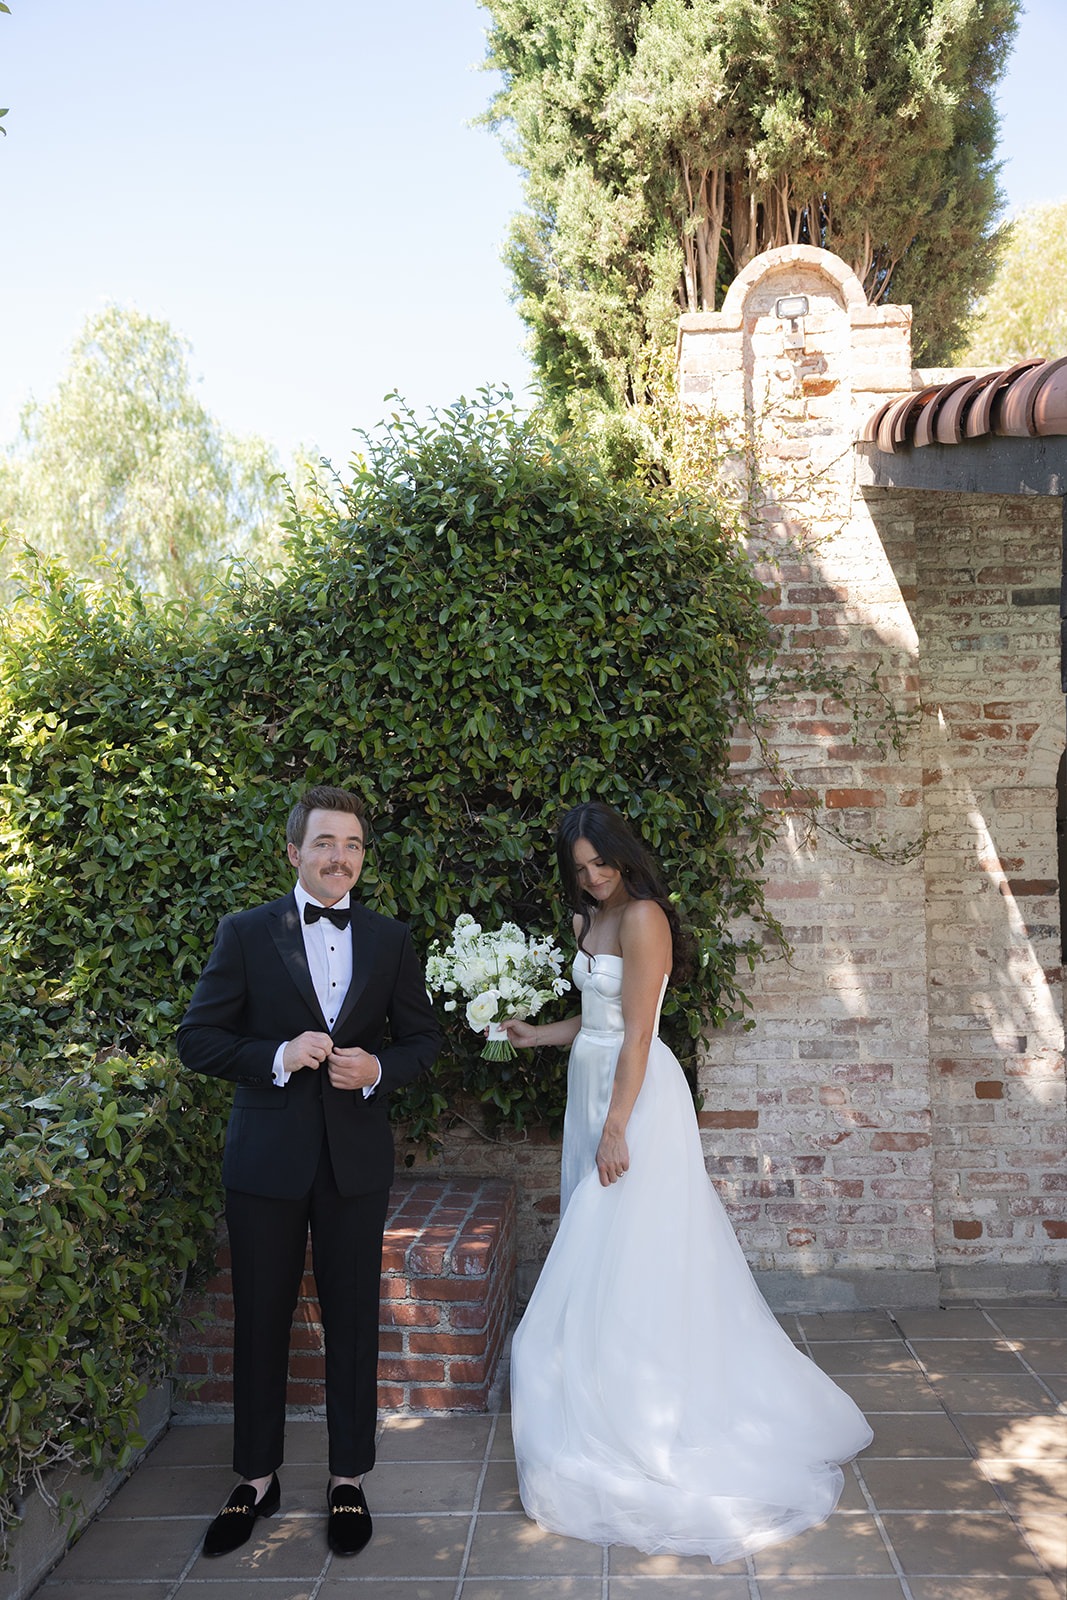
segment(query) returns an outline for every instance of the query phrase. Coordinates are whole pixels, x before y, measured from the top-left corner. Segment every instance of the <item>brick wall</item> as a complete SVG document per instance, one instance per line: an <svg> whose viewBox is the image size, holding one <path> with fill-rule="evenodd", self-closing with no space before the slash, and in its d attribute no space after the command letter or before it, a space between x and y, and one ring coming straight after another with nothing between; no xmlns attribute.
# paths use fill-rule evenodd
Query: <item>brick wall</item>
<svg viewBox="0 0 1067 1600"><path fill-rule="evenodd" d="M515 1293L516 1210L514 1185L499 1180L400 1178L394 1187L384 1243L380 1322L379 1404L390 1411L485 1410L514 1309ZM215 1272L202 1295L190 1298L176 1378L183 1409L231 1405L233 1305L227 1245L221 1244ZM296 1409L319 1408L324 1402L324 1345L309 1252L291 1338L287 1403Z"/></svg>
<svg viewBox="0 0 1067 1600"><path fill-rule="evenodd" d="M923 873L921 859L886 860L915 846L923 831L920 741L910 738L902 755L888 754L856 730L842 707L826 695L805 695L781 704L771 742L792 777L824 807L814 831L801 807L787 815L765 868L768 907L782 924L791 954L759 967L748 984L755 1026L712 1036L700 1084L706 1099L701 1118L707 1163L753 1267L772 1276L772 1298L787 1304L816 1292L812 1279L879 1277L860 1297L923 1298L914 1280L933 1276L932 1169ZM804 661L816 645L828 666L876 669L902 715L916 708L916 638L901 575L894 571L875 532L869 509L860 503L821 548L802 553L767 531L764 564L784 660ZM774 791L760 787L762 764L754 742L739 734L732 769L774 803Z"/></svg>
<svg viewBox="0 0 1067 1600"><path fill-rule="evenodd" d="M854 1298L878 1302L1063 1284L1067 1255L1064 1082L1055 819L1057 766L1064 742L1053 594L1059 579L1060 504L1031 499L855 492L852 441L881 398L911 386L907 307L867 308L849 269L827 253L799 245L758 258L739 277L720 312L681 319L679 379L688 414L713 426L763 577L785 655L878 674L882 690L903 717L923 709L901 753L888 756L825 695L808 694L780 707L770 740L796 780L821 803L818 827L789 812L766 866L769 906L784 924L792 955L759 968L750 983L754 1028L715 1034L703 1075L706 1160L749 1257L779 1304ZM733 771L774 796L754 741L739 729ZM777 295L808 293L811 307L798 342L774 315Z"/></svg>
<svg viewBox="0 0 1067 1600"><path fill-rule="evenodd" d="M982 1267L1062 1261L1067 1228L1062 1000L1056 819L1056 772L1064 743L1064 703L1058 682L1060 501L1017 496L912 495L916 544L917 602L923 701L923 773L927 828L926 901L937 1255L947 1279L966 1283Z"/></svg>

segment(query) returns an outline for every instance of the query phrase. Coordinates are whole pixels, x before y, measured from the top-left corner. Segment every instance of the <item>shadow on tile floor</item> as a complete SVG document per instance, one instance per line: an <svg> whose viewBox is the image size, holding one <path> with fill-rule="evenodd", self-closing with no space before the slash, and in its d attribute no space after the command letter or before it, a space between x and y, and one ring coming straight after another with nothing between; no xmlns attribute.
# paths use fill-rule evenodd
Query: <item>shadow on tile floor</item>
<svg viewBox="0 0 1067 1600"><path fill-rule="evenodd" d="M175 1425L36 1591L35 1600L372 1600L1066 1600L1067 1588L1067 1303L998 1302L950 1309L782 1316L783 1327L864 1407L876 1432L873 1446L849 1468L840 1506L825 1525L747 1560L716 1568L701 1558L653 1557L545 1534L525 1518L518 1500L508 1414L386 1418L381 1431L378 1465L366 1484L376 1527L372 1544L355 1560L331 1559L325 1542L325 1428L319 1421L289 1424L282 1508L239 1553L212 1561L199 1555L204 1528L231 1488L229 1427L219 1423Z"/></svg>

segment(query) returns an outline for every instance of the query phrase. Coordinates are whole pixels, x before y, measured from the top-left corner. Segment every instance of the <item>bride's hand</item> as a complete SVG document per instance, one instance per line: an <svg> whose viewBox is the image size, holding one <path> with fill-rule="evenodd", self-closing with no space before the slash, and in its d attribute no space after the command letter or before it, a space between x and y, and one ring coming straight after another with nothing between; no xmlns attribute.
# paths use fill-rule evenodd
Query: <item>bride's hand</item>
<svg viewBox="0 0 1067 1600"><path fill-rule="evenodd" d="M521 1019L506 1019L501 1025L506 1029L510 1043L517 1048L534 1048L537 1042L537 1029L535 1025Z"/></svg>
<svg viewBox="0 0 1067 1600"><path fill-rule="evenodd" d="M596 1158L596 1165L601 1185L607 1187L617 1181L629 1168L629 1157L625 1134L609 1132L606 1128L601 1137Z"/></svg>

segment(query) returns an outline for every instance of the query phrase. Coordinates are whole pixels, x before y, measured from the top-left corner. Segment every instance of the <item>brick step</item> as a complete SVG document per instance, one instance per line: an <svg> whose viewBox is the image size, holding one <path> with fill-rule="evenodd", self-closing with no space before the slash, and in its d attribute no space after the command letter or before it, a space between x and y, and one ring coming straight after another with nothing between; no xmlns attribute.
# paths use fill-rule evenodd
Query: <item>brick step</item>
<svg viewBox="0 0 1067 1600"><path fill-rule="evenodd" d="M484 1411L515 1305L516 1224L514 1187L504 1180L471 1178L399 1180L394 1184L385 1232L380 1307L379 1405L387 1411ZM200 1294L188 1298L175 1379L183 1410L231 1405L233 1308L228 1245L220 1244L215 1273ZM287 1401L294 1408L320 1408L324 1403L324 1346L309 1249L292 1331Z"/></svg>

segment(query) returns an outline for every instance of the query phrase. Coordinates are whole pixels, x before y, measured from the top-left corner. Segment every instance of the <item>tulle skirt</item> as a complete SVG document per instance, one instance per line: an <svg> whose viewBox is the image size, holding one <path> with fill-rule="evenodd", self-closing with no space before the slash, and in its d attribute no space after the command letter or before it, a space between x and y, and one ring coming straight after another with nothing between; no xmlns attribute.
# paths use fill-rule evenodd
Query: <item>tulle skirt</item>
<svg viewBox="0 0 1067 1600"><path fill-rule="evenodd" d="M873 1434L854 1402L792 1344L762 1299L705 1170L691 1098L680 1065L663 1041L654 1040L643 1087L628 1126L631 1169L612 1187L601 1187L593 1162L621 1036L582 1031L573 1045L564 1154L564 1211L559 1230L514 1341L512 1360L513 1428L522 1499L529 1516L548 1530L602 1544L624 1544L645 1552L701 1553L721 1563L770 1545L824 1520L836 1504L844 1481L839 1464L867 1446Z"/></svg>

